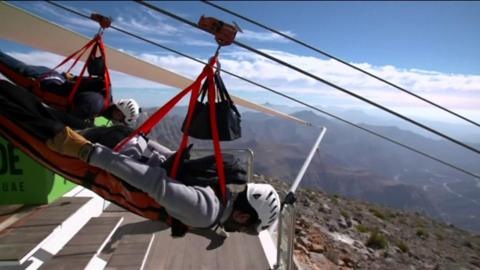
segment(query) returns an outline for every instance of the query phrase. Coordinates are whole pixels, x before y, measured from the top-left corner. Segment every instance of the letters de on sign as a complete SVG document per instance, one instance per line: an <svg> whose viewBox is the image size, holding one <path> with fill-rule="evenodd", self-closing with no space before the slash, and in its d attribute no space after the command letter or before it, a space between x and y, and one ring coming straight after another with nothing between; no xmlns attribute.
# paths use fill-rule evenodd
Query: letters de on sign
<svg viewBox="0 0 480 270"><path fill-rule="evenodd" d="M22 175L24 171L20 168L18 168L18 163L20 159L16 152L16 148L10 143L7 143L7 145L0 144L0 175L6 175L4 174L15 175Z"/></svg>

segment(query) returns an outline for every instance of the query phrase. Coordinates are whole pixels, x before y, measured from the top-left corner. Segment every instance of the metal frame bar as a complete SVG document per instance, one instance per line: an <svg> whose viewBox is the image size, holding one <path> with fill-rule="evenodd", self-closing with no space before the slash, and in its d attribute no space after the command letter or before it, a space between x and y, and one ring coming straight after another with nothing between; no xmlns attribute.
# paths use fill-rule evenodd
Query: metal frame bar
<svg viewBox="0 0 480 270"><path fill-rule="evenodd" d="M282 246L283 230L283 213L288 214L288 210L292 209L289 218L290 218L290 222L286 231L288 239L287 240L287 258L284 270L285 269L288 270L294 269L293 252L294 246L293 248L295 230L296 214L295 206L294 204L296 200L295 192L299 185L307 169L311 162L316 151L319 151L319 146L326 132L327 128L322 126L320 132L304 163L299 171L282 204L282 209L279 217L277 229L277 259L274 269L278 269L282 266L281 263L282 252L281 250Z"/></svg>
<svg viewBox="0 0 480 270"><path fill-rule="evenodd" d="M282 211L279 216L278 222L277 225L277 254L276 263L274 267L274 269L278 269L280 267L281 263L281 249L282 235L283 215Z"/></svg>
<svg viewBox="0 0 480 270"><path fill-rule="evenodd" d="M295 192L305 173L307 169L310 164L313 157L315 153L315 151L319 151L319 145L324 136L326 132L326 127L322 127L319 135L314 145L311 149L310 152L302 166L298 174L289 191L289 193L295 193Z"/></svg>

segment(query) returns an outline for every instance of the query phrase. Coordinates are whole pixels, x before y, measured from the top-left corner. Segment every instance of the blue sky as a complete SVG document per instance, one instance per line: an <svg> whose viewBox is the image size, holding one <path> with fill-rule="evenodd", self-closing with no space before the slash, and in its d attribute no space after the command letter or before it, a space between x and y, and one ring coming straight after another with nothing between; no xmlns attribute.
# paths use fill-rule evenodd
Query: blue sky
<svg viewBox="0 0 480 270"><path fill-rule="evenodd" d="M476 120L480 120L480 38L478 27L480 23L480 2L312 2L281 1L277 2L233 2L217 2L217 3L280 30L288 33L344 60L357 65ZM451 121L455 119L412 98L378 82L275 35L199 2L152 2L157 6L167 9L196 22L202 14L220 18L228 22L235 20L245 32L238 35L238 40L288 61L337 84L401 112L408 114ZM87 13L94 11L113 17L115 25L204 60L215 50L215 44L211 36L175 21L133 2L78 2L60 2ZM316 105L367 108L363 103L303 76L234 46L223 49L222 64L226 69ZM127 37L113 30L106 30L105 39L108 44L151 62L192 78L201 70L200 66L163 50ZM146 106L159 105L177 92L157 84L133 79L119 73L114 75L113 82L118 98L133 96ZM96 31L96 25L43 2L12 2L12 4L85 35L92 36ZM286 100L234 79L224 77L232 93L261 103L268 101L294 106ZM34 64L54 65L59 60L53 56L51 63L45 62L46 52L40 52L24 46L0 39L0 48L27 62Z"/></svg>

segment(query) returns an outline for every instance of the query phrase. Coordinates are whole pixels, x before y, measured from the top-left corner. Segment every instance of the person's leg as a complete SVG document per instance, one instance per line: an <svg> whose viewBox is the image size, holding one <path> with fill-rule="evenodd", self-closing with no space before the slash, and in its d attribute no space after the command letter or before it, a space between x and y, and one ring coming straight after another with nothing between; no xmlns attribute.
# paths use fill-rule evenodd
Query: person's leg
<svg viewBox="0 0 480 270"><path fill-rule="evenodd" d="M56 119L35 96L25 89L14 85L9 82L0 79L0 114L1 114L15 122L33 135L44 141L52 137L63 129L65 125Z"/></svg>
<svg viewBox="0 0 480 270"><path fill-rule="evenodd" d="M19 73L23 75L28 77L32 77L36 78L51 70L47 67L41 66L34 66L28 65L22 62L11 56L0 51L0 62Z"/></svg>
<svg viewBox="0 0 480 270"><path fill-rule="evenodd" d="M89 122L83 120L79 118L75 117L70 114L56 110L56 109L50 107L46 107L46 108L50 113L53 116L59 121L67 126L68 126L75 130L81 130L93 127L93 124Z"/></svg>
<svg viewBox="0 0 480 270"><path fill-rule="evenodd" d="M117 125L119 126L103 127L94 127L78 132L83 136L92 142L101 144L107 147L112 149L120 142L125 138L129 136L134 130L130 128L125 126Z"/></svg>

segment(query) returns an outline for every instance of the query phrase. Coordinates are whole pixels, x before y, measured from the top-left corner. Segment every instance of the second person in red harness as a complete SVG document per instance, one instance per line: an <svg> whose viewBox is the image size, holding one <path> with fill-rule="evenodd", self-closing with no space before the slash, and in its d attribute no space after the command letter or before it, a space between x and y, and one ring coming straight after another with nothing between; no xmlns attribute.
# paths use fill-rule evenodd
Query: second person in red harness
<svg viewBox="0 0 480 270"><path fill-rule="evenodd" d="M106 94L105 87L105 82L98 67L92 64L89 69L90 76L82 78L79 88L69 108L62 108L71 115L84 121L87 126L92 126L94 117L102 116L110 120L115 124L123 124L132 127L137 119L140 112L140 108L137 102L133 99L122 99L113 103L111 95L109 105L105 110L104 103ZM34 80L41 77L40 82L41 88L61 98L67 98L74 86L77 78L69 73L62 73L55 71L51 71L48 67L29 65L7 54L0 51L0 66L2 66L2 74L15 82L14 75L26 77ZM55 107L55 101L47 98L39 96L40 99L49 106ZM48 72L48 76L40 77ZM33 91L37 96L39 95Z"/></svg>

